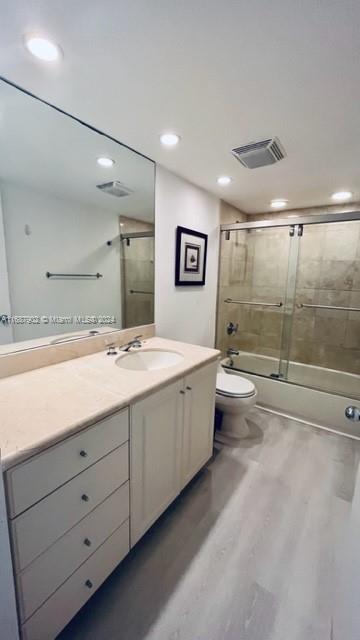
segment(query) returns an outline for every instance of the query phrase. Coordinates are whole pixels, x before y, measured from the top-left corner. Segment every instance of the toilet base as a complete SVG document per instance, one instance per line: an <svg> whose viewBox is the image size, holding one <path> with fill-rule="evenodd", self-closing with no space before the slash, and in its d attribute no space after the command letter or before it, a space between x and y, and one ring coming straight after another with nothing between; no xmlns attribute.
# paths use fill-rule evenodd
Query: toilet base
<svg viewBox="0 0 360 640"><path fill-rule="evenodd" d="M215 433L214 439L216 443L224 445L230 447L236 448L240 446L243 439L239 438L234 438L230 436L223 434L221 430L217 430Z"/></svg>
<svg viewBox="0 0 360 640"><path fill-rule="evenodd" d="M250 434L250 430L245 418L241 415L237 414L223 414L222 425L219 434L225 437L229 437L233 439L242 439L247 438Z"/></svg>
<svg viewBox="0 0 360 640"><path fill-rule="evenodd" d="M219 433L219 438L226 438L236 446L236 442L251 437L251 431L247 422L246 417L256 403L257 393L256 389L253 384L254 392L250 395L245 396L239 395L226 395L217 389L216 398L216 408L222 413L222 418L221 429L216 432L216 440Z"/></svg>

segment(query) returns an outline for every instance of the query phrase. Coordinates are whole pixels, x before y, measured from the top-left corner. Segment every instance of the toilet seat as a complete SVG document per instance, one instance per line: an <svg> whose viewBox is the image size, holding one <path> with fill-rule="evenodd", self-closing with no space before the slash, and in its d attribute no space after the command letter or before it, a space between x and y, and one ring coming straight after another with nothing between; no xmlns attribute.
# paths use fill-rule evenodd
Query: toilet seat
<svg viewBox="0 0 360 640"><path fill-rule="evenodd" d="M218 373L216 381L216 393L222 396L232 398L247 398L256 394L256 388L252 382L239 376L225 373Z"/></svg>

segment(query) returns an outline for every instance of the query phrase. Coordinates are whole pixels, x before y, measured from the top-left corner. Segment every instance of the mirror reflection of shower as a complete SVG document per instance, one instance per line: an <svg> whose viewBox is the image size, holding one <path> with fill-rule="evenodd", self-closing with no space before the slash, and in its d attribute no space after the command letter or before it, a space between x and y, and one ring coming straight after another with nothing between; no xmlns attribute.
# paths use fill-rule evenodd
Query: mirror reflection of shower
<svg viewBox="0 0 360 640"><path fill-rule="evenodd" d="M133 326L135 321L137 325L147 324L153 322L154 312L154 224L129 217L121 216L120 221L120 252L122 283L122 326L125 328Z"/></svg>

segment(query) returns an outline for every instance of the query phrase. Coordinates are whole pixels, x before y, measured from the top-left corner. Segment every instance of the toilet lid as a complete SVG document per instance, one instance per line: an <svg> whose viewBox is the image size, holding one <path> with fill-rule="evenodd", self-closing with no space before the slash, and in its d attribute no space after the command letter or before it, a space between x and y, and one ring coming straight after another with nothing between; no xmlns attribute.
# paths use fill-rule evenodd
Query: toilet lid
<svg viewBox="0 0 360 640"><path fill-rule="evenodd" d="M242 377L235 375L224 373L217 373L216 389L219 394L231 397L248 397L254 395L255 391L255 387L252 382Z"/></svg>

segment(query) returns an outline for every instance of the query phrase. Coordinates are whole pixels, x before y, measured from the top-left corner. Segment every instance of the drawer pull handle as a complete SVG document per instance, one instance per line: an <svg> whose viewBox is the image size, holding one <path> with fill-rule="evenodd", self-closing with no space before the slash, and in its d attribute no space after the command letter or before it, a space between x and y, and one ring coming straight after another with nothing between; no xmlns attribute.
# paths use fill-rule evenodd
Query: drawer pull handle
<svg viewBox="0 0 360 640"><path fill-rule="evenodd" d="M90 590L93 586L93 582L92 584L91 580L87 579L89 580L86 580L85 584Z"/></svg>
<svg viewBox="0 0 360 640"><path fill-rule="evenodd" d="M84 458L87 457L88 454L87 453L85 450L81 450L80 452L80 456Z"/></svg>
<svg viewBox="0 0 360 640"><path fill-rule="evenodd" d="M81 497L81 498L84 502L88 502L90 498L89 497L88 495L84 494Z"/></svg>
<svg viewBox="0 0 360 640"><path fill-rule="evenodd" d="M186 389L190 391L192 390L192 387L190 386L186 386Z"/></svg>
<svg viewBox="0 0 360 640"><path fill-rule="evenodd" d="M185 391L184 390L180 390L180 394L185 394Z"/></svg>
<svg viewBox="0 0 360 640"><path fill-rule="evenodd" d="M92 546L91 545L91 543L90 539L86 538L84 540L84 544L88 547Z"/></svg>

